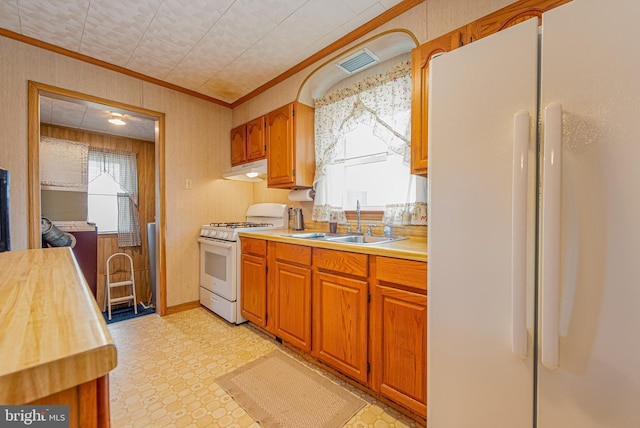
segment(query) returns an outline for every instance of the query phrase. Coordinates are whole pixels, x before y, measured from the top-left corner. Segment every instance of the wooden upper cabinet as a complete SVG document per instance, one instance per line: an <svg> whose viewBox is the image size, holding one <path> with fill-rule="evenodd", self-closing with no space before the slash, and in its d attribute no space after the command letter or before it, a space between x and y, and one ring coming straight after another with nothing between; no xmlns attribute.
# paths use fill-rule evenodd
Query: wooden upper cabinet
<svg viewBox="0 0 640 428"><path fill-rule="evenodd" d="M233 166L266 158L265 125L265 116L262 116L247 123L232 129L231 132L231 163Z"/></svg>
<svg viewBox="0 0 640 428"><path fill-rule="evenodd" d="M411 173L427 176L428 121L428 96L429 62L436 55L450 51L460 46L466 30L463 28L453 31L415 48L412 52L412 88L411 151Z"/></svg>
<svg viewBox="0 0 640 428"><path fill-rule="evenodd" d="M266 124L264 115L246 124L246 142L247 160L249 162L265 158L266 154L265 128Z"/></svg>
<svg viewBox="0 0 640 428"><path fill-rule="evenodd" d="M241 125L241 126L231 129L231 164L234 165L240 164L246 162L247 158L246 145L246 125Z"/></svg>
<svg viewBox="0 0 640 428"><path fill-rule="evenodd" d="M466 43L475 41L534 17L538 18L540 25L543 13L558 6L569 2L571 0L522 0L511 4L478 20L473 22L467 26L467 37L464 41Z"/></svg>
<svg viewBox="0 0 640 428"><path fill-rule="evenodd" d="M266 115L266 134L268 169L268 187L283 188L312 188L315 169L314 136L314 109L298 102L294 102L280 108Z"/></svg>
<svg viewBox="0 0 640 428"><path fill-rule="evenodd" d="M543 13L556 7L569 2L571 0L520 0L471 23L419 46L412 51L412 117L411 124L412 128L411 145L411 174L427 175L428 123L428 94L429 62L435 55L447 52L534 17L540 19ZM471 75L473 70L468 70Z"/></svg>

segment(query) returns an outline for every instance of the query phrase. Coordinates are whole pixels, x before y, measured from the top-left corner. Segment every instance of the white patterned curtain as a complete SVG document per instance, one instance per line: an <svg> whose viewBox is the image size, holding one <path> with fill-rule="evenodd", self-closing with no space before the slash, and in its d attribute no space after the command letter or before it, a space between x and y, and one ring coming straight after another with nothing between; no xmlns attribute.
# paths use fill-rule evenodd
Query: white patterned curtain
<svg viewBox="0 0 640 428"><path fill-rule="evenodd" d="M330 205L328 193L332 191L327 184L326 175L327 166L343 159L344 136L355 129L360 122L373 127L373 133L386 144L388 153L395 153L401 156L408 165L410 161L411 109L411 61L403 61L390 69L387 73L370 76L351 86L331 92L315 100L315 143L316 165L314 188L316 192L312 219L316 221L329 221L329 213L343 208ZM422 177L415 177L417 191L400 201L387 205L384 218L388 223L403 224L426 224L426 180ZM424 211L424 218L420 215Z"/></svg>
<svg viewBox="0 0 640 428"><path fill-rule="evenodd" d="M118 207L118 243L119 247L141 246L141 237L138 210L138 188L137 155L132 152L110 149L90 147L89 152L89 183L106 172L126 193L118 193L117 197Z"/></svg>
<svg viewBox="0 0 640 428"><path fill-rule="evenodd" d="M118 213L118 243L119 247L126 247L141 246L141 238L138 208L132 201L129 194L125 193L117 193Z"/></svg>

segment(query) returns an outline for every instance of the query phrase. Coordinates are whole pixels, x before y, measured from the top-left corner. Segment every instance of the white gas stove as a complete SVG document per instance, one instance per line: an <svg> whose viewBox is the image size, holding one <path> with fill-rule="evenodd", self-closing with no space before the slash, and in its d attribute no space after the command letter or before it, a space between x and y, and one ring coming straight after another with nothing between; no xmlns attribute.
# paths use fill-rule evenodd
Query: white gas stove
<svg viewBox="0 0 640 428"><path fill-rule="evenodd" d="M246 221L221 223L215 222L201 226L199 241L200 245L200 300L201 304L230 322L238 324L247 321L240 314L241 303L241 292L240 287L241 281L240 254L238 232L255 231L271 229L287 229L289 220L287 204L263 203L252 205L248 208L246 215Z"/></svg>

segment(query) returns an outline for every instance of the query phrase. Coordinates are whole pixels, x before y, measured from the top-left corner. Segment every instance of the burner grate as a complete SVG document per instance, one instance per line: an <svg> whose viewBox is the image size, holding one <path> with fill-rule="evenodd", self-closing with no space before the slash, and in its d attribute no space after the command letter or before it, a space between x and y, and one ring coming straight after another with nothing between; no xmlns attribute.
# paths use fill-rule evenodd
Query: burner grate
<svg viewBox="0 0 640 428"><path fill-rule="evenodd" d="M274 225L270 223L265 223L243 222L215 222L210 224L211 227L232 228L232 229L239 228L264 227L271 227Z"/></svg>

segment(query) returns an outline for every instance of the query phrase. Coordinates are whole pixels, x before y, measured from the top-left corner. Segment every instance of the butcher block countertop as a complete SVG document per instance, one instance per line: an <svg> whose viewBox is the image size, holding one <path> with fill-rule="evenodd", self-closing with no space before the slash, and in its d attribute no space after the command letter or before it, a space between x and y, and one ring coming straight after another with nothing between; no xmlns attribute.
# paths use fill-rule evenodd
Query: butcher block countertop
<svg viewBox="0 0 640 428"><path fill-rule="evenodd" d="M0 253L0 404L25 404L106 375L117 366L117 352L103 317L69 247L12 251Z"/></svg>
<svg viewBox="0 0 640 428"><path fill-rule="evenodd" d="M405 239L382 244L368 245L363 245L325 241L312 239L305 239L283 236L289 234L315 232L312 230L306 230L303 232L299 232L288 229L269 230L240 232L239 237L249 237L305 246L330 249L373 255L390 257L427 262L427 238L412 237Z"/></svg>

